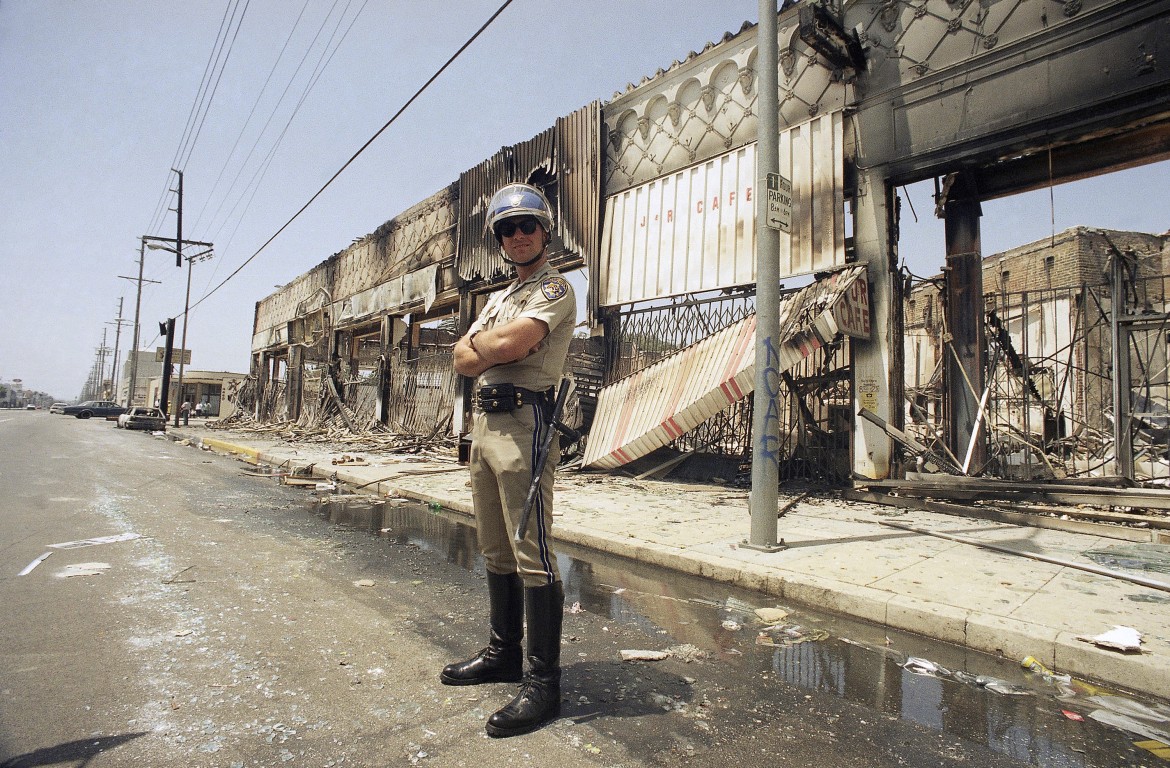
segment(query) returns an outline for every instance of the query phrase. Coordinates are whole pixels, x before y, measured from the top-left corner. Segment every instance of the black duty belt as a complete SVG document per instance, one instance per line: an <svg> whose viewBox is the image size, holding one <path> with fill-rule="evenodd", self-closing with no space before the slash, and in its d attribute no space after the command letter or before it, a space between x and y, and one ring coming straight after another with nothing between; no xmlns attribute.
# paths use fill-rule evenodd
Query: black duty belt
<svg viewBox="0 0 1170 768"><path fill-rule="evenodd" d="M478 388L475 396L476 406L481 410L487 413L504 412L512 411L525 405L539 404L546 405L550 403L552 390L536 391L514 386L509 383L485 385Z"/></svg>

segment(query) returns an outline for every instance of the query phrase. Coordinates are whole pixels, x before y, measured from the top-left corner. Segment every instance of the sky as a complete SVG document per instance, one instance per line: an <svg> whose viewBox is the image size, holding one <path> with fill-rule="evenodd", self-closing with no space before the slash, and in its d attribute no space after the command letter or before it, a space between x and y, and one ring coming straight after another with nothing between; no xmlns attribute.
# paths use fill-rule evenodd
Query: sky
<svg viewBox="0 0 1170 768"><path fill-rule="evenodd" d="M758 0L513 0L475 41L286 228L280 230L501 6L504 0L421 3L402 0L48 0L0 0L0 261L0 379L67 400L79 396L103 342L123 359L132 342L140 236L176 237L176 167L184 172L183 238L215 244L212 258L178 269L172 253L146 250L141 305L141 349L159 347L158 322L176 316L176 347L180 342L189 273L191 310L186 323L192 370L248 371L254 303L447 185L505 145L526 140L593 99L604 100L758 18ZM1170 228L1170 215L1147 192L1164 187L1170 172L1164 163L1054 189L984 204L983 249L987 255L1078 225L1163 233ZM920 221L905 213L902 254L916 274L933 274L942 260L942 231L925 182L905 190ZM216 46L224 27L231 45Z"/></svg>

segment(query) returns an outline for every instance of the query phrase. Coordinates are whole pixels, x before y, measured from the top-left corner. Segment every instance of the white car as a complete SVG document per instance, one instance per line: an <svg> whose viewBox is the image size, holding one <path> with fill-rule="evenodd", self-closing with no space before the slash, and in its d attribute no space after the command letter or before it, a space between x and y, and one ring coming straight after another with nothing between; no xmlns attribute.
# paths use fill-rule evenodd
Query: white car
<svg viewBox="0 0 1170 768"><path fill-rule="evenodd" d="M149 431L165 431L165 417L159 408L137 406L130 408L127 412L117 416L116 427L130 430L137 429Z"/></svg>
<svg viewBox="0 0 1170 768"><path fill-rule="evenodd" d="M69 404L61 402L55 402L50 406L48 410L50 414L64 414L64 408Z"/></svg>

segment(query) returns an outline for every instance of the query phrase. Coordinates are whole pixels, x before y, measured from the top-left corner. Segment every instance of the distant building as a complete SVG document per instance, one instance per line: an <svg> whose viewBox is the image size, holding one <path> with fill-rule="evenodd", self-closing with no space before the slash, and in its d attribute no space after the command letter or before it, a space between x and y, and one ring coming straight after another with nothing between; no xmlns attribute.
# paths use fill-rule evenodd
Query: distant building
<svg viewBox="0 0 1170 768"><path fill-rule="evenodd" d="M199 403L204 403L204 415L220 418L226 418L234 413L234 407L226 396L235 390L246 377L247 374L217 371L184 370L181 393L177 375L172 376L169 389L170 406L166 409L168 414L173 415L184 400L189 400L193 406ZM158 405L161 396L162 382L161 374L149 379L147 390L148 402L152 405Z"/></svg>
<svg viewBox="0 0 1170 768"><path fill-rule="evenodd" d="M129 403L133 405L146 405L150 381L162 375L162 362L157 359L156 351L138 351L129 353L122 367L122 371L118 381L116 399L120 403ZM132 359L137 356L137 383L134 389L133 399L129 400L131 371L133 367Z"/></svg>

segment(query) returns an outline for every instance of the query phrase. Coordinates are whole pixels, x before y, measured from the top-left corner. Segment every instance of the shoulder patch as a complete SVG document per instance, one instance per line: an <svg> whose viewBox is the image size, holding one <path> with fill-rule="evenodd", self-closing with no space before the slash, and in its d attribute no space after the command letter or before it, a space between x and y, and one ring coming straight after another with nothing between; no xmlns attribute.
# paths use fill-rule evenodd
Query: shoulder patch
<svg viewBox="0 0 1170 768"><path fill-rule="evenodd" d="M541 285L541 290L547 300L556 300L566 295L568 291L568 282L562 277L558 276L554 276L545 279Z"/></svg>

